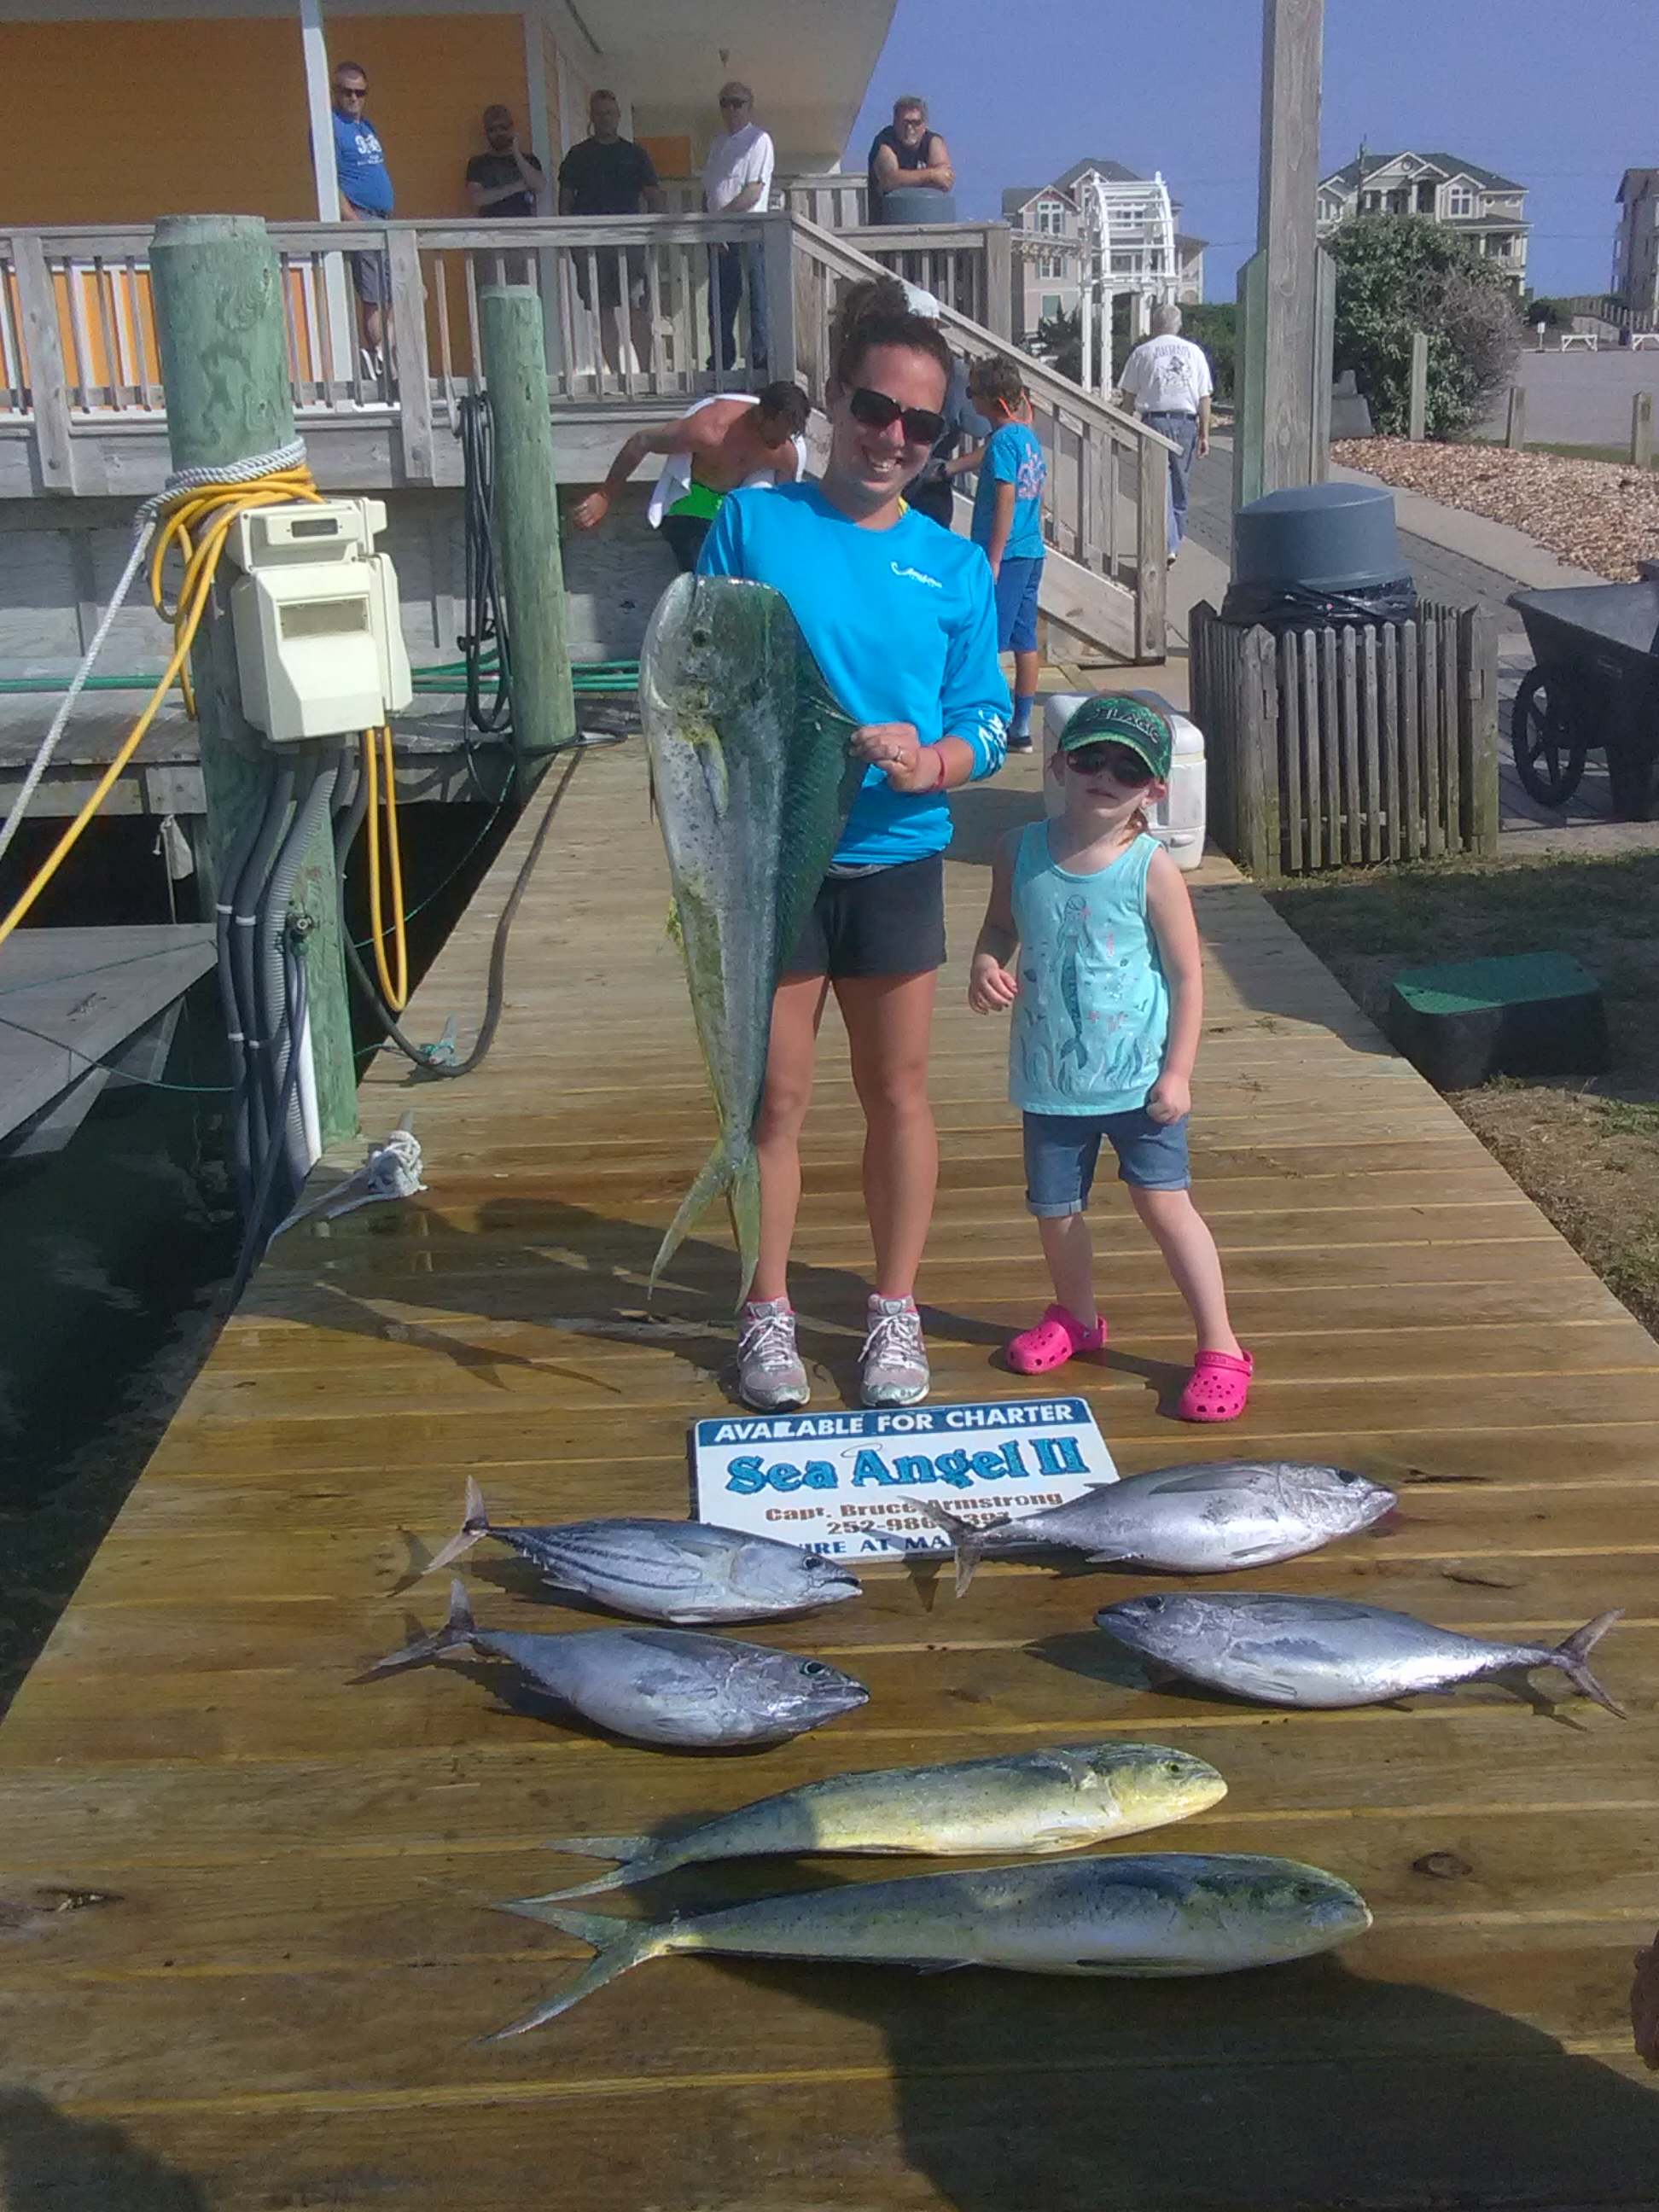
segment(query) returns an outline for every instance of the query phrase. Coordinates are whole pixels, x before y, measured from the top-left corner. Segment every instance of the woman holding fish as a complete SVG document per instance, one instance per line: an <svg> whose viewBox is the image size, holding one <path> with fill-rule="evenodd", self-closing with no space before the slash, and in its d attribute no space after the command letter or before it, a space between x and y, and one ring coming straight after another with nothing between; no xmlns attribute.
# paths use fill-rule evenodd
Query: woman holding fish
<svg viewBox="0 0 1659 2212"><path fill-rule="evenodd" d="M993 581L981 550L908 507L902 495L940 434L951 356L937 324L913 313L897 280L884 277L851 289L835 325L833 374L825 392L832 443L823 480L729 496L702 550L698 573L764 581L783 594L835 696L859 721L852 750L867 767L842 838L775 996L763 1101L754 1133L760 1184L759 1256L739 1329L739 1390L759 1410L791 1410L810 1395L787 1292L787 1269L800 1194L799 1140L811 1096L817 1029L832 988L848 1029L853 1076L866 1122L862 1184L877 1266L862 1359L862 1397L868 1406L908 1406L927 1395L930 1375L913 1291L934 1203L939 1150L927 1091L928 1042L937 974L945 959L942 855L952 836L947 793L1001 766L1010 701L998 664Z"/></svg>

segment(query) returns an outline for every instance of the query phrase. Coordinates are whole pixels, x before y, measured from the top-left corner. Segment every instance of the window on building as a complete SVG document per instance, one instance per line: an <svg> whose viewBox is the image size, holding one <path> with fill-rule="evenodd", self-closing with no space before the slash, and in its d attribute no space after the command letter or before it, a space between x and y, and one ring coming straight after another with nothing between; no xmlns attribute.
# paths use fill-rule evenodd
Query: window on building
<svg viewBox="0 0 1659 2212"><path fill-rule="evenodd" d="M1047 252L1039 255L1036 259L1036 275L1040 280L1055 281L1063 278L1065 272L1064 257L1059 253Z"/></svg>
<svg viewBox="0 0 1659 2212"><path fill-rule="evenodd" d="M1432 182L1425 180L1419 183L1416 188L1416 208L1419 214L1432 216L1435 211L1436 187Z"/></svg>
<svg viewBox="0 0 1659 2212"><path fill-rule="evenodd" d="M1057 236L1063 233L1064 204L1055 199L1040 199L1036 204L1035 227L1039 234Z"/></svg>
<svg viewBox="0 0 1659 2212"><path fill-rule="evenodd" d="M1061 313L1061 302L1059 294L1048 294L1042 295L1041 304L1041 320L1051 320L1058 318Z"/></svg>
<svg viewBox="0 0 1659 2212"><path fill-rule="evenodd" d="M1468 184L1453 184L1449 190L1447 205L1448 214L1454 217L1472 216L1475 210L1474 191Z"/></svg>
<svg viewBox="0 0 1659 2212"><path fill-rule="evenodd" d="M1373 213L1379 211L1381 203L1379 192L1370 191L1361 194L1360 200L1362 212Z"/></svg>
<svg viewBox="0 0 1659 2212"><path fill-rule="evenodd" d="M1387 211L1391 214L1402 215L1410 212L1411 194L1409 189L1397 189L1389 191L1387 196Z"/></svg>

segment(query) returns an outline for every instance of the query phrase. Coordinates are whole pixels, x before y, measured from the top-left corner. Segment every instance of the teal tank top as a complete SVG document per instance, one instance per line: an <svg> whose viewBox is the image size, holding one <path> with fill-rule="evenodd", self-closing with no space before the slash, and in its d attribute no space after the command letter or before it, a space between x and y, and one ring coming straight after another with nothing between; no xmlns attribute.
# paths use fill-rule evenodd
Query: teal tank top
<svg viewBox="0 0 1659 2212"><path fill-rule="evenodd" d="M1026 827L1017 850L1012 902L1018 937L1018 994L1012 1009L1009 1097L1022 1112L1101 1115L1139 1109L1160 1075L1169 1029L1169 992L1146 912L1146 877L1158 841L1142 833L1104 870L1078 875L1059 866L1049 854L1046 823Z"/></svg>

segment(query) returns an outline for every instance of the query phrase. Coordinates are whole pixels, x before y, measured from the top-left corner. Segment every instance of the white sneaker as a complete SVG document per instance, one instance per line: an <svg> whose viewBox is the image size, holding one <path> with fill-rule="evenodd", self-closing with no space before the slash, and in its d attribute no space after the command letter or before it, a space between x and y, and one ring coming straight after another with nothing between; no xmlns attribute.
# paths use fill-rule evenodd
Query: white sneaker
<svg viewBox="0 0 1659 2212"><path fill-rule="evenodd" d="M805 1366L797 1352L794 1314L787 1299L748 1302L742 1310L738 1349L738 1388L744 1402L759 1412L787 1412L803 1406L810 1400L810 1388Z"/></svg>
<svg viewBox="0 0 1659 2212"><path fill-rule="evenodd" d="M866 1336L862 1352L862 1402L871 1407L906 1407L927 1397L932 1381L917 1307L912 1298L888 1299L872 1294L866 1303Z"/></svg>

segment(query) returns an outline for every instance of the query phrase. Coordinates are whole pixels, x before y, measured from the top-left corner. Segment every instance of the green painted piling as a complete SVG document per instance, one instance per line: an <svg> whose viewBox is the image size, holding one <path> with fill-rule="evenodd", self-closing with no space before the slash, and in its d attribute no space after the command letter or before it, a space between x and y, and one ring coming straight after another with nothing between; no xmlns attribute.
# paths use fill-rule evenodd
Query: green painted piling
<svg viewBox="0 0 1659 2212"><path fill-rule="evenodd" d="M541 301L533 287L516 285L484 289L478 296L483 365L493 419L495 550L506 605L518 790L527 797L556 749L574 735L575 715L566 623L556 488Z"/></svg>
<svg viewBox="0 0 1659 2212"><path fill-rule="evenodd" d="M150 245L149 264L173 469L217 468L278 450L295 438L280 266L262 219L237 216L188 216L161 219ZM258 798L264 739L244 719L228 595L236 571L227 558L191 653L207 819L207 848L216 884ZM321 1131L325 1146L357 1132L356 1080L340 919L326 825L306 855L293 901L312 921L307 952L311 1027Z"/></svg>

